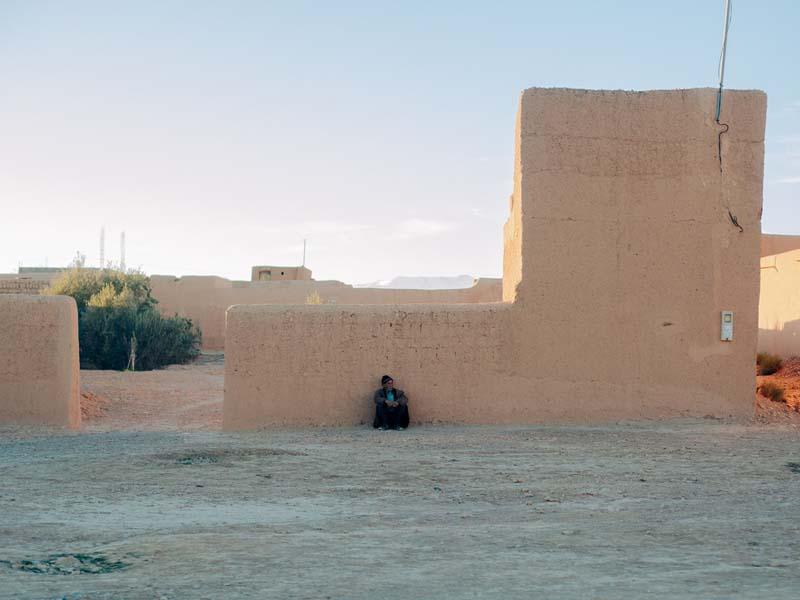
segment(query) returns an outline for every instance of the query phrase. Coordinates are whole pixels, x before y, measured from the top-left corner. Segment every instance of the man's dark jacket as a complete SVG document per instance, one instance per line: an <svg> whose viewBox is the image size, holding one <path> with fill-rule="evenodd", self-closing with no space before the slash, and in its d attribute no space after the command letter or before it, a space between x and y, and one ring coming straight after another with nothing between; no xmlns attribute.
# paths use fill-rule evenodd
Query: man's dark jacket
<svg viewBox="0 0 800 600"><path fill-rule="evenodd" d="M395 400L400 404L399 408L387 410L397 410L401 411L400 422L400 426L404 427L408 427L409 422L408 403L408 398L402 390L394 389L395 395ZM380 422L378 414L378 407L382 405L386 400L386 390L382 387L374 393L374 403L376 407L376 412L372 427L376 428L380 426Z"/></svg>
<svg viewBox="0 0 800 600"><path fill-rule="evenodd" d="M376 405L383 404L387 399L386 390L382 387L375 392L374 397L374 402ZM405 406L407 405L408 401L407 397L403 391L399 389L394 389L395 399L400 405Z"/></svg>

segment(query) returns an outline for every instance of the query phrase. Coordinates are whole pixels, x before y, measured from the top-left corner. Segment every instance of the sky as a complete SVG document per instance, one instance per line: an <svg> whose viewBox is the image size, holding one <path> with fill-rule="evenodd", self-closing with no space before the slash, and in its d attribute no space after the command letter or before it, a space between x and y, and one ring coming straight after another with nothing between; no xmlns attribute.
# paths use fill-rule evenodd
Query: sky
<svg viewBox="0 0 800 600"><path fill-rule="evenodd" d="M514 118L521 89L536 86L642 90L716 86L723 17L723 0L617 1L436 2L330 1L90 1L0 0L0 272L16 272L18 266L64 266L80 251L89 267L98 265L100 229L106 230L106 259L119 261L119 232L127 232L127 265L151 274L212 275L248 280L252 264L299 265L307 238L307 261L316 278L361 283L400 276L502 275L502 228L511 192ZM725 87L763 89L768 95L763 231L773 233L800 233L800 85L797 34L800 3L793 0L733 0Z"/></svg>

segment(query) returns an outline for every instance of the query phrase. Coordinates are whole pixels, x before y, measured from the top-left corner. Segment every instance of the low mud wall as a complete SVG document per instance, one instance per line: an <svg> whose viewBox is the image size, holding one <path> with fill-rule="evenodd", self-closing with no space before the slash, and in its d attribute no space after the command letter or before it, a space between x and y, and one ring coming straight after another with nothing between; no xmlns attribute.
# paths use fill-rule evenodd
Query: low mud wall
<svg viewBox="0 0 800 600"><path fill-rule="evenodd" d="M759 325L758 350L779 355L783 357L800 356L800 250L794 250L789 252L763 257L761 261L761 295L759 305Z"/></svg>
<svg viewBox="0 0 800 600"><path fill-rule="evenodd" d="M499 303L473 306L325 306L303 307L243 305L231 307L228 312L228 344L226 348L224 423L225 429L249 429L267 425L346 425L373 421L372 393L380 386L380 376L388 372L411 399L412 419L417 422L484 422L493 415L500 422L507 409L500 394L496 403L486 399L501 391L494 386L502 370L500 349L510 307Z"/></svg>
<svg viewBox="0 0 800 600"><path fill-rule="evenodd" d="M42 424L75 428L80 425L80 401L77 311L74 299L62 296L2 295L0 299L0 423Z"/></svg>
<svg viewBox="0 0 800 600"><path fill-rule="evenodd" d="M50 284L46 282L26 279L0 279L0 294L16 294L37 295Z"/></svg>
<svg viewBox="0 0 800 600"><path fill-rule="evenodd" d="M222 350L225 345L225 311L231 306L237 304L270 304L303 305L315 294L323 304L402 304L479 303L500 301L502 292L502 283L500 279L479 279L471 288L444 290L425 290L358 288L336 281L260 281L253 282L235 281L213 276L189 276L178 278L171 276L156 275L151 278L153 296L158 300L158 309L167 316L176 314L190 318L199 326L203 334L203 350Z"/></svg>

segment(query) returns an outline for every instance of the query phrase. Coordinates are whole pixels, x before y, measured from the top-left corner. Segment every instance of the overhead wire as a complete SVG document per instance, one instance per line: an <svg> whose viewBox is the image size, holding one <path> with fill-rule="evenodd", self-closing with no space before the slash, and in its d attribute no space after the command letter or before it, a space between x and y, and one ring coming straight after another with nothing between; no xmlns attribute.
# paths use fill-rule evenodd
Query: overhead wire
<svg viewBox="0 0 800 600"><path fill-rule="evenodd" d="M728 36L731 20L731 0L725 0L725 12L723 32L718 71L718 87L715 118L716 123L722 128L718 133L718 155L720 166L720 171L722 171L722 135L728 131L729 124L720 122L722 104L727 47Z"/></svg>
<svg viewBox="0 0 800 600"><path fill-rule="evenodd" d="M721 121L722 102L723 98L724 79L726 60L728 36L732 15L732 0L725 0L725 8L723 32L718 69L718 85L715 115L715 121L719 127L718 136L718 155L720 174L723 175L722 144L722 136L729 131L729 124ZM732 225L738 228L741 234L745 231L740 224L736 215L734 215L729 206L726 206L727 212ZM724 191L721 186L719 194L724 195Z"/></svg>

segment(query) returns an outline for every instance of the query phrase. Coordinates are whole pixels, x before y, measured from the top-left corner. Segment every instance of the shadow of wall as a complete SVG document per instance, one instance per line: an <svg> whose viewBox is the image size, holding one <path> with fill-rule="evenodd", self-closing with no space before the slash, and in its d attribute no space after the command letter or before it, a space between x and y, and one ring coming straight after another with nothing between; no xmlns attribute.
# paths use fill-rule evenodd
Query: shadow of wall
<svg viewBox="0 0 800 600"><path fill-rule="evenodd" d="M795 250L800 250L800 236L794 235L762 234L761 241L761 256L765 257Z"/></svg>
<svg viewBox="0 0 800 600"><path fill-rule="evenodd" d="M758 346L758 351L776 354L784 358L800 356L800 319L784 323L782 328L778 330L766 329L759 329Z"/></svg>

